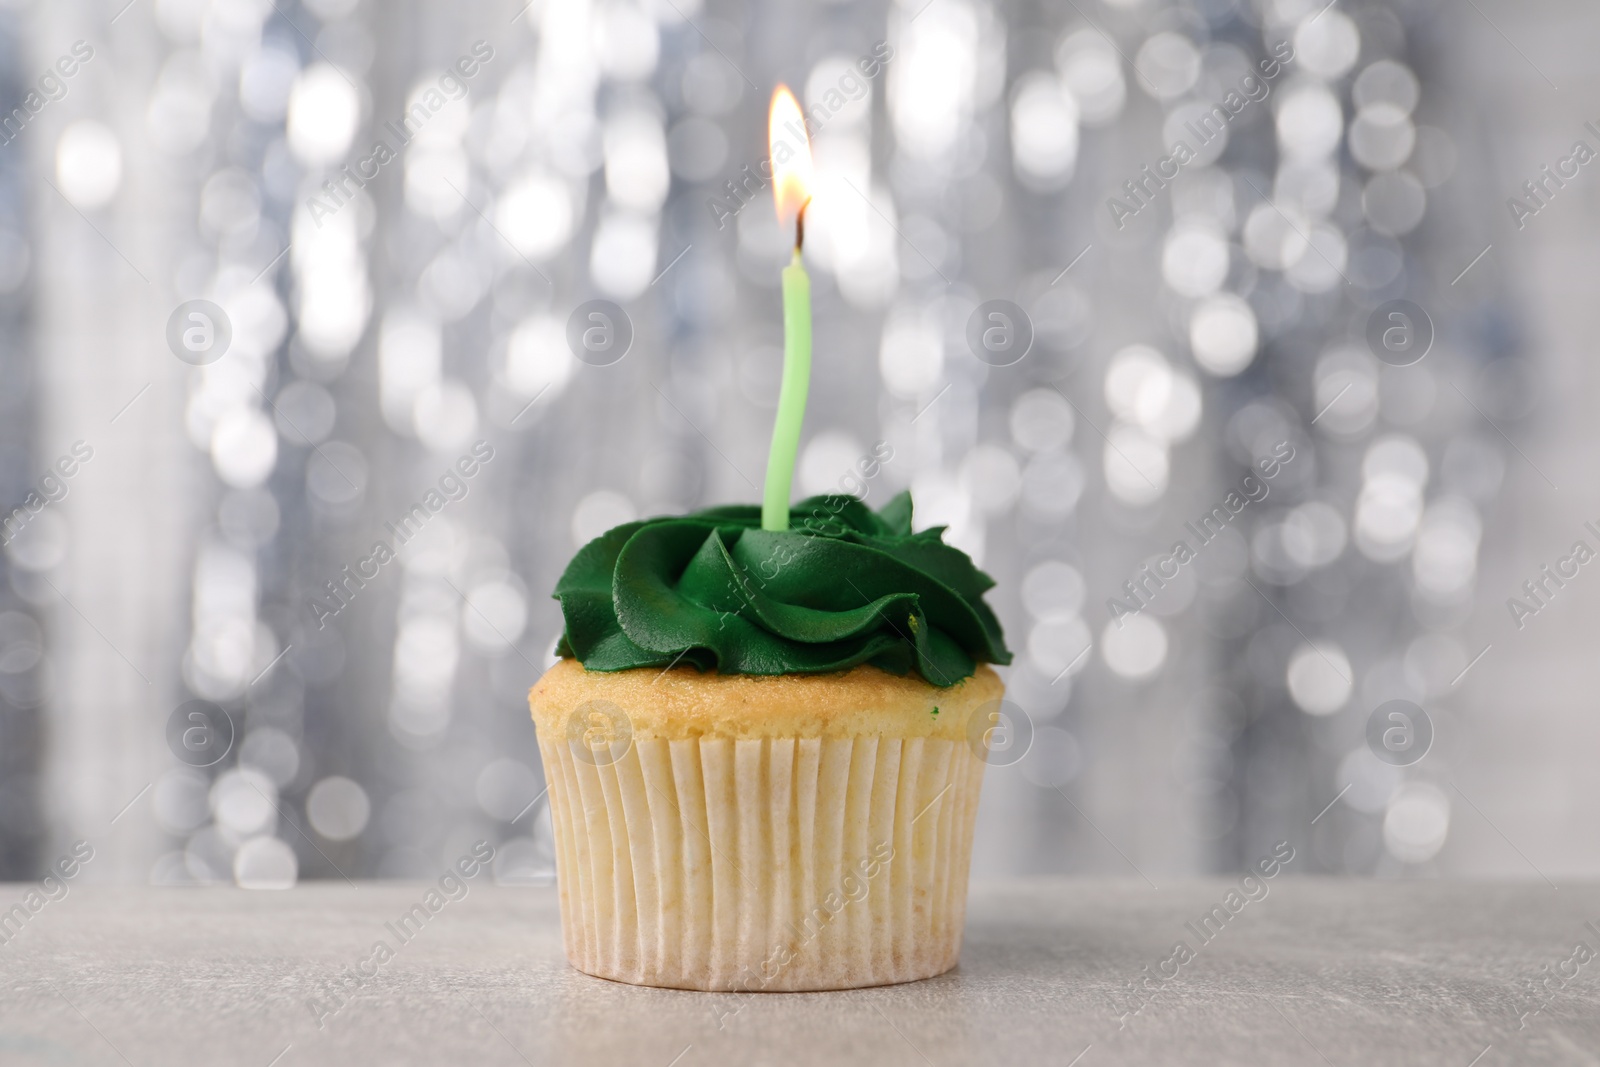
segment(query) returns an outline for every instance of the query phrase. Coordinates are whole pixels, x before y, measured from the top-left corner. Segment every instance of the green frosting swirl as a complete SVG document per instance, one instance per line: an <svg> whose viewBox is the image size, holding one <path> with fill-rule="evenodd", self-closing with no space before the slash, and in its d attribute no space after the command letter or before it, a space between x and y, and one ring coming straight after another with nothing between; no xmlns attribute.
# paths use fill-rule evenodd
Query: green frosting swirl
<svg viewBox="0 0 1600 1067"><path fill-rule="evenodd" d="M943 527L912 533L910 495L902 492L876 513L850 495L810 497L795 507L795 527L782 533L760 529L760 508L740 504L620 525L582 547L555 587L566 624L557 654L578 659L588 670L611 671L686 663L705 671L760 675L837 672L865 663L902 676L914 669L935 686L950 686L974 673L977 662L1010 663L999 623L981 595L995 584L965 553L942 542Z"/></svg>

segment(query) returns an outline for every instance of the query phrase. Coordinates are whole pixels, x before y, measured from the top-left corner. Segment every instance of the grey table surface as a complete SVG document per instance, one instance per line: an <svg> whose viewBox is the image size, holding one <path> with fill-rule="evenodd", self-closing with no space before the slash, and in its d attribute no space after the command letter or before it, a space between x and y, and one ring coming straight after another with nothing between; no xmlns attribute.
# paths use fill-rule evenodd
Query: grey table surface
<svg viewBox="0 0 1600 1067"><path fill-rule="evenodd" d="M1199 880L1153 888L1141 882L1060 879L974 885L961 966L945 976L902 986L834 993L735 995L638 988L595 979L569 969L562 956L555 891L474 885L385 961L373 962L375 942L397 943L387 924L423 899L425 885L316 883L281 892L79 886L38 910L0 950L0 1064L212 1065L401 1064L580 1064L675 1067L703 1064L954 1065L979 1064L1230 1064L1405 1065L1600 1064L1600 966L1576 946L1600 947L1600 887L1279 878L1206 943L1187 925L1220 902L1233 882ZM1195 951L1135 1014L1128 988L1169 958L1180 939ZM375 971L337 1007L332 993L346 968ZM0 910L22 899L29 886L0 886ZM1536 994L1541 978L1568 972Z"/></svg>

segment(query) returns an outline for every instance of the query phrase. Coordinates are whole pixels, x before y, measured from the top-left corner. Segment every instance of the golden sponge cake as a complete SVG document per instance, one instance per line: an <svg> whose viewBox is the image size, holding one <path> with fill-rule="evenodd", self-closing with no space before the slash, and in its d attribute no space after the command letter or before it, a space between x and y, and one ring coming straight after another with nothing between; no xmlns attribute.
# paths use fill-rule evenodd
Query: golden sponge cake
<svg viewBox="0 0 1600 1067"><path fill-rule="evenodd" d="M992 667L980 664L974 675L948 688L936 688L915 675L899 676L865 665L838 674L761 676L705 674L690 666L663 671L646 668L607 673L586 670L576 660L563 659L545 673L529 694L534 719L541 730L565 731L568 718L586 701L607 701L627 714L634 736L673 740L692 738L836 738L880 735L953 739L964 738L971 713L983 705L1000 699L1004 687Z"/></svg>

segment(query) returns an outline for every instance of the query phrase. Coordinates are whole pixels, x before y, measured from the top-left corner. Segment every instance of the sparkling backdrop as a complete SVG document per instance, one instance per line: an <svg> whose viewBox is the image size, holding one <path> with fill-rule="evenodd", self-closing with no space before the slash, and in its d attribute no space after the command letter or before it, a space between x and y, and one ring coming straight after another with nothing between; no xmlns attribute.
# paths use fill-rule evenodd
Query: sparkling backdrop
<svg viewBox="0 0 1600 1067"><path fill-rule="evenodd" d="M7 11L7 107L76 38L97 50L68 91L0 153L0 435L3 499L17 502L76 437L107 455L8 543L0 615L0 802L0 874L26 876L55 839L97 833L130 795L136 830L94 876L271 887L313 877L428 876L481 835L497 842L499 881L548 881L554 870L525 690L550 661L561 619L547 592L578 544L633 517L757 497L781 361L777 274L789 251L760 176L770 87L786 80L811 112L818 182L805 245L816 297L816 362L798 490L915 495L918 526L941 525L1000 582L992 598L1018 656L1007 682L1033 738L1025 758L988 776L977 872L1186 872L1236 868L1315 815L1311 870L1391 874L1437 871L1455 813L1443 756L1408 768L1379 762L1363 737L1369 712L1391 698L1433 706L1467 665L1480 551L1508 458L1469 382L1516 382L1516 347L1490 327L1444 329L1443 321L1511 321L1480 289L1450 287L1436 197L1463 203L1451 108L1431 91L1434 18L1425 5L1298 1L1034 5L951 0L746 7L683 0L379 5L357 0L155 0L123 10ZM1397 298L1432 307L1441 332L1423 363L1390 367L1367 341L1368 317ZM1188 528L1276 455L1270 490L1164 581L1148 578ZM192 367L173 358L162 332L173 308L198 299L220 306L232 336L223 357ZM199 698L227 711L234 739L215 764L179 763L164 731L175 708ZM1020 306L1033 344L1019 360L978 345L992 299ZM599 358L572 340L596 320L628 331L625 355ZM594 299L620 306L623 320L584 317ZM64 370L34 372L65 344Z"/></svg>

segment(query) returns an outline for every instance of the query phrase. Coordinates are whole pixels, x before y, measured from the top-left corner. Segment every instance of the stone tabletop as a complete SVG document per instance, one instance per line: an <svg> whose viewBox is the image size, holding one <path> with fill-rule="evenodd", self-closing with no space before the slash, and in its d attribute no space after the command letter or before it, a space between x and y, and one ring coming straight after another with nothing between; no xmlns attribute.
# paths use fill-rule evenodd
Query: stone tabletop
<svg viewBox="0 0 1600 1067"><path fill-rule="evenodd" d="M1287 1064L1482 1067L1600 1062L1600 942L1600 886L1283 879L1230 915L1225 905L1232 881L1195 881L1152 887L1139 881L1039 880L974 885L961 966L949 975L910 985L836 993L733 995L636 988L591 978L569 969L562 958L555 890L472 885L404 942L387 926L423 899L427 885L316 883L281 892L79 886L40 907L0 949L0 1064L177 1065L534 1064L688 1067L713 1064L937 1065ZM0 907L25 898L30 886L0 886Z"/></svg>

